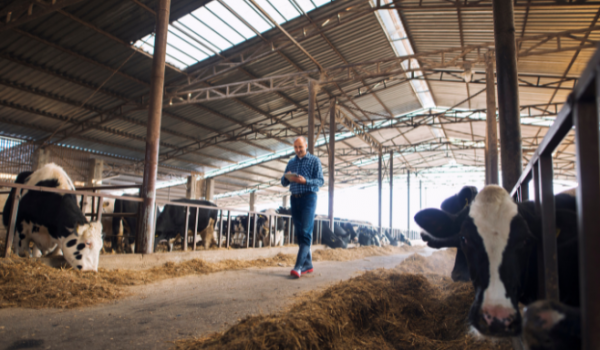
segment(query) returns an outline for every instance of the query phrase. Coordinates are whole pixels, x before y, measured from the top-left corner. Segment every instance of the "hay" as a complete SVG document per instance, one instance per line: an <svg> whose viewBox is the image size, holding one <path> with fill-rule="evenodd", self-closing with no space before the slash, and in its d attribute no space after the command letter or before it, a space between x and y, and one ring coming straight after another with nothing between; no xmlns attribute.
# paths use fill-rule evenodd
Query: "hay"
<svg viewBox="0 0 600 350"><path fill-rule="evenodd" d="M406 260L395 269L368 272L358 277L337 284L319 293L309 293L303 300L284 312L269 315L249 316L223 333L216 333L200 339L185 339L174 342L177 350L208 349L407 349L466 350L498 349L505 350L512 349L510 342L500 341L493 343L479 341L468 335L466 319L474 295L470 283L453 283L449 277L434 272L449 274L447 264L451 269L454 258L452 251L442 251L426 259L417 255ZM421 271L428 276L411 274L405 271Z"/></svg>
<svg viewBox="0 0 600 350"><path fill-rule="evenodd" d="M151 283L165 279L190 275L200 275L224 271L258 267L291 267L295 262L296 255L279 254L274 257L251 260L227 260L211 263L198 259L178 263L168 262L161 266L145 270L138 271L118 269L114 270L99 269L98 273L76 271L70 268L64 269L57 269L49 267L37 260L20 258L0 259L0 308L16 307L35 308L70 308L95 305L120 299L129 294L124 287ZM339 261L347 261L377 255L389 255L404 252L405 248L388 247L384 248L374 247L363 247L354 249L317 250L314 254L314 261L334 260Z"/></svg>

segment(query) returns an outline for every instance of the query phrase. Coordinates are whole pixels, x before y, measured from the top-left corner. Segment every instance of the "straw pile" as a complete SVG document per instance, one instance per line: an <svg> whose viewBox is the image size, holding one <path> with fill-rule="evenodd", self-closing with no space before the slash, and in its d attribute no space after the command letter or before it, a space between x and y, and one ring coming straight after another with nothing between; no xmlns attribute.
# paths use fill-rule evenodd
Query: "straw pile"
<svg viewBox="0 0 600 350"><path fill-rule="evenodd" d="M204 338L179 340L174 343L177 350L208 349L400 349L475 350L492 349L507 350L512 348L508 340L491 343L476 340L468 334L466 320L469 308L473 300L473 291L470 283L454 283L448 276L453 264L453 251L435 253L430 259L417 256L406 260L395 269L373 271L335 285L322 292L309 294L303 300L284 312L269 315L249 316L223 333L216 333ZM425 275L407 273L421 270Z"/></svg>
<svg viewBox="0 0 600 350"><path fill-rule="evenodd" d="M279 254L272 258L264 258L253 260L228 260L212 263L197 259L179 263L167 262L162 266L140 271L99 269L99 273L83 272L69 269L57 269L49 267L37 260L20 258L0 259L0 308L15 307L38 308L70 308L93 305L116 300L128 295L124 287L150 283L165 279L190 275L199 275L223 271L259 267L293 266L296 256ZM339 261L347 261L371 256L396 254L405 252L407 248L385 247L363 247L355 249L317 250L314 254L314 261L334 260Z"/></svg>

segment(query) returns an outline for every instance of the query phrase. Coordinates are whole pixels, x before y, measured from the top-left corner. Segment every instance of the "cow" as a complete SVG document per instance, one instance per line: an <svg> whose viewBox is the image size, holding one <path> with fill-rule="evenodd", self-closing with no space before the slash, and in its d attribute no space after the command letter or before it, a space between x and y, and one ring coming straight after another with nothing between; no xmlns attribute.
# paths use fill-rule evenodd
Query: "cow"
<svg viewBox="0 0 600 350"><path fill-rule="evenodd" d="M135 243L137 232L137 216L114 216L112 219L112 229L113 235L111 238L111 246L113 251L134 253L135 249ZM121 199L116 199L114 205L114 214L125 213L138 213L139 207L139 202L129 201ZM126 195L126 194L122 197L136 197L138 196Z"/></svg>
<svg viewBox="0 0 600 350"><path fill-rule="evenodd" d="M535 212L535 203L529 201L516 204L506 190L496 185L488 185L475 198L472 204L455 215L436 209L425 209L416 214L415 221L428 232L421 234L431 247L460 247L464 252L469 270L469 274L476 293L474 302L469 313L469 323L484 336L506 337L520 335L522 320L518 308L518 303L528 304L538 300L538 247L542 238L541 218ZM559 289L562 302L573 307L579 305L577 218L574 211L566 209L557 209L556 214L556 224L559 234L557 238L557 256L559 271Z"/></svg>
<svg viewBox="0 0 600 350"><path fill-rule="evenodd" d="M88 222L77 204L76 197L72 194L63 194L30 190L19 190L21 198L19 203L16 220L17 246L16 252L20 255L29 255L29 240L33 242L42 255L53 253L58 254L62 253L67 262L74 268L84 271L97 271L98 267L100 251L102 247L102 226L100 222ZM71 180L63 169L53 163L49 163L34 172L26 172L18 175L16 183L22 183L26 185L74 190L74 186ZM9 206L17 192L13 187L3 212L3 221L6 227L9 223L11 211Z"/></svg>
<svg viewBox="0 0 600 350"><path fill-rule="evenodd" d="M527 306L524 313L523 324L523 340L527 350L562 350L581 349L581 314L578 308L568 306L552 300L539 300Z"/></svg>
<svg viewBox="0 0 600 350"><path fill-rule="evenodd" d="M156 250L157 243L162 240L169 240L178 236L176 235L184 236L185 232L185 224L186 206L170 205L168 203L158 217L156 225L154 248ZM216 242L214 227L217 220L218 210L214 209L199 208L197 230L202 240L205 249L209 249L211 244ZM175 202L215 207L217 206L210 201L185 199L180 199L173 201ZM190 207L188 222L188 229L193 232L197 208ZM172 245L169 245L169 251L172 251Z"/></svg>
<svg viewBox="0 0 600 350"><path fill-rule="evenodd" d="M448 198L442 202L441 209L447 213L456 215L470 205L478 193L476 187L472 186L464 186L457 194ZM466 282L470 280L468 267L466 259L461 247L457 247L454 266L451 275L452 281L464 281ZM555 196L555 207L558 209L566 209L576 211L576 203L574 189L565 191Z"/></svg>
<svg viewBox="0 0 600 350"><path fill-rule="evenodd" d="M381 246L380 238L378 232L374 229L370 227L364 226L360 226L358 230L358 243L362 246L368 246L372 245L377 246Z"/></svg>
<svg viewBox="0 0 600 350"><path fill-rule="evenodd" d="M284 235L286 224L289 219L287 218L276 216L279 214L283 214L288 212L285 208L281 207L278 209L269 209L262 211L267 218L265 225L263 236L263 246L270 246L271 241L274 241L274 246L283 246L284 242ZM269 228L269 220L270 218L271 235L268 234Z"/></svg>
<svg viewBox="0 0 600 350"><path fill-rule="evenodd" d="M331 248L341 248L346 249L349 241L350 241L350 233L346 232L338 223L334 224L334 229L332 232L329 226L329 222L325 221L315 221L314 226L314 231L316 234L319 225L321 225L322 243Z"/></svg>
<svg viewBox="0 0 600 350"><path fill-rule="evenodd" d="M355 230L353 224L349 222L344 222L340 223L340 225L346 232L350 234L350 242L347 243L354 242L358 242L358 235Z"/></svg>

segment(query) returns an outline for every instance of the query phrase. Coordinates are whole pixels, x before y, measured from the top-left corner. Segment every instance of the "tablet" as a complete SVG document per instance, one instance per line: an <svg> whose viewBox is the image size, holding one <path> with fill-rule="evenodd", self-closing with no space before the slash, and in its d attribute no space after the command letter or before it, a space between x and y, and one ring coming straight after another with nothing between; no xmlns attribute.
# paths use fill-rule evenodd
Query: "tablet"
<svg viewBox="0 0 600 350"><path fill-rule="evenodd" d="M294 173L287 173L284 175L286 179L290 180L295 177L299 176L298 174Z"/></svg>

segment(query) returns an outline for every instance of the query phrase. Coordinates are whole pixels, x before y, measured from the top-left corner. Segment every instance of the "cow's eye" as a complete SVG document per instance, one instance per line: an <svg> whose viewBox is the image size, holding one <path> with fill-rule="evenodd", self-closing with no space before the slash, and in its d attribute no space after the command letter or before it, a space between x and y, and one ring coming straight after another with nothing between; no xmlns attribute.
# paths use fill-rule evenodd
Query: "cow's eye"
<svg viewBox="0 0 600 350"><path fill-rule="evenodd" d="M468 239L464 236L461 236L461 242L463 245L467 245L469 243Z"/></svg>

